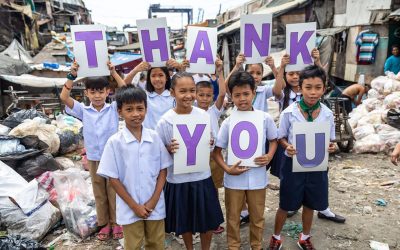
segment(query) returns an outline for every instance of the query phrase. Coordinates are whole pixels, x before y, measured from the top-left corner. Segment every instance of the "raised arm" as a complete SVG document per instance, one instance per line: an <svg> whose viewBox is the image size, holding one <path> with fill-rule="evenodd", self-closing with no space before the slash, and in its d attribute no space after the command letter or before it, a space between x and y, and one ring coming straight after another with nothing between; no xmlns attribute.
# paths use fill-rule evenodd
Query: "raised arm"
<svg viewBox="0 0 400 250"><path fill-rule="evenodd" d="M282 57L281 62L279 69L279 70L276 75L276 80L272 90L275 97L279 100L282 98L282 90L286 87L286 83L284 79L285 69L286 65L288 65L290 61L290 56L287 54L286 54Z"/></svg>
<svg viewBox="0 0 400 250"><path fill-rule="evenodd" d="M215 104L218 110L219 110L222 108L224 101L224 100L226 93L227 85L226 87L226 82L223 75L223 63L221 59L219 58L218 58L215 63L216 65L216 74L218 78L219 93L217 99L216 98Z"/></svg>
<svg viewBox="0 0 400 250"><path fill-rule="evenodd" d="M243 67L243 63L245 62L245 57L243 53L240 53L236 58L235 66L234 67L229 74L225 80L225 86L228 86L228 84L230 77L233 73L237 71ZM228 87L226 88L226 90L230 95Z"/></svg>
<svg viewBox="0 0 400 250"><path fill-rule="evenodd" d="M148 62L142 62L138 65L127 74L124 79L125 84L131 84L133 79L137 73L144 71L150 70L151 66Z"/></svg>
<svg viewBox="0 0 400 250"><path fill-rule="evenodd" d="M320 54L318 49L316 48L313 49L311 54L314 61L314 64L319 67L323 68L323 67L320 60Z"/></svg>
<svg viewBox="0 0 400 250"><path fill-rule="evenodd" d="M274 59L271 57L273 56L268 56L265 60L265 64L269 66L270 67L275 78L277 77L278 71L276 67L275 68Z"/></svg>
<svg viewBox="0 0 400 250"><path fill-rule="evenodd" d="M118 85L117 84L117 88L119 88L125 86L126 84L122 78L120 76L115 69L115 66L109 61L108 60L107 64L109 68L111 74L113 78L114 78Z"/></svg>
<svg viewBox="0 0 400 250"><path fill-rule="evenodd" d="M77 62L74 62L71 67L71 71L69 72L67 76L67 80L64 85L61 92L60 97L61 101L69 108L72 109L74 105L74 100L70 95L70 93L73 87L74 82L72 81L75 80L77 76L77 72L79 68L79 66Z"/></svg>

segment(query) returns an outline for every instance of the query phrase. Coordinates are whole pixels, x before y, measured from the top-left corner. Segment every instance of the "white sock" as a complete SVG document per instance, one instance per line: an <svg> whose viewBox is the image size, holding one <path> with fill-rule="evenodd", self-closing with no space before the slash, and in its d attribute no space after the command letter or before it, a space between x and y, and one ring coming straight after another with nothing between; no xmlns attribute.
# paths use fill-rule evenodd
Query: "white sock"
<svg viewBox="0 0 400 250"><path fill-rule="evenodd" d="M318 211L328 217L335 217L335 214L329 209L331 208L328 208L322 211Z"/></svg>
<svg viewBox="0 0 400 250"><path fill-rule="evenodd" d="M309 238L311 236L309 235L304 235L302 232L301 234L301 238L299 238L303 241Z"/></svg>
<svg viewBox="0 0 400 250"><path fill-rule="evenodd" d="M241 217L245 217L249 215L249 214L248 210L245 210L241 211L241 215L240 213Z"/></svg>
<svg viewBox="0 0 400 250"><path fill-rule="evenodd" d="M277 240L281 240L281 236L279 235L277 235L273 234L273 237Z"/></svg>

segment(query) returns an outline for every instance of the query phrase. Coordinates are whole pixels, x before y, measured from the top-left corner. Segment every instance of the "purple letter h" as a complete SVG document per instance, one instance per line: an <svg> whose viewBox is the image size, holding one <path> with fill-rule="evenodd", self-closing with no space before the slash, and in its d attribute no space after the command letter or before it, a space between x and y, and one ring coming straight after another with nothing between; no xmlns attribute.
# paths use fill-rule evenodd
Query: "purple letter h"
<svg viewBox="0 0 400 250"><path fill-rule="evenodd" d="M169 59L167 43L167 37L165 32L165 28L157 28L157 32L158 40L150 40L150 35L149 30L142 30L141 32L141 36L143 44L144 56L147 62L154 62L152 50L156 49L160 49L160 53L161 61L166 61Z"/></svg>

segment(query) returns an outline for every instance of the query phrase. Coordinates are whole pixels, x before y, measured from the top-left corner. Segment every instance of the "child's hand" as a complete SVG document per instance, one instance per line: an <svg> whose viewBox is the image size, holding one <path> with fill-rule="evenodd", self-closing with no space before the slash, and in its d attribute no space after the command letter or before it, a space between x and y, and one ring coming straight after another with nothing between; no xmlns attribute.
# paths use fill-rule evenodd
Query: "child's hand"
<svg viewBox="0 0 400 250"><path fill-rule="evenodd" d="M314 48L311 53L311 55L314 60L315 61L319 61L320 59L320 54L318 49L316 48Z"/></svg>
<svg viewBox="0 0 400 250"><path fill-rule="evenodd" d="M270 68L274 68L275 67L274 60L272 56L267 56L265 60L265 64L269 66Z"/></svg>
<svg viewBox="0 0 400 250"><path fill-rule="evenodd" d="M239 166L241 162L242 161L237 161L239 162L235 163L232 167L231 166L227 172L230 175L239 175L249 170L249 167L247 167Z"/></svg>
<svg viewBox="0 0 400 250"><path fill-rule="evenodd" d="M222 72L223 70L223 63L221 59L218 57L220 56L218 56L215 62L215 65L217 74Z"/></svg>
<svg viewBox="0 0 400 250"><path fill-rule="evenodd" d="M189 59L188 61L185 57L180 65L180 69L181 71L185 71L187 67L188 69L190 66L190 64Z"/></svg>
<svg viewBox="0 0 400 250"><path fill-rule="evenodd" d="M264 166L268 164L269 164L270 160L271 161L270 157L266 154L255 158L254 161L255 164L260 166Z"/></svg>
<svg viewBox="0 0 400 250"><path fill-rule="evenodd" d="M157 201L153 199L151 199L147 201L144 205L145 207L149 213L150 215L151 213L155 208L157 204Z"/></svg>
<svg viewBox="0 0 400 250"><path fill-rule="evenodd" d="M291 157L295 155L296 153L297 155L297 152L293 146L294 145L289 145L286 149L287 154Z"/></svg>
<svg viewBox="0 0 400 250"><path fill-rule="evenodd" d="M137 206L133 208L134 213L139 217L145 219L147 219L149 216L149 212L147 208L143 205L138 204Z"/></svg>
<svg viewBox="0 0 400 250"><path fill-rule="evenodd" d="M79 66L77 62L75 60L71 66L70 73L75 77L77 77L77 71L79 70Z"/></svg>
<svg viewBox="0 0 400 250"><path fill-rule="evenodd" d="M245 57L243 53L241 53L236 57L236 61L235 68L238 69L241 67L242 67L242 66L245 61Z"/></svg>
<svg viewBox="0 0 400 250"><path fill-rule="evenodd" d="M280 67L284 67L283 68L290 63L290 56L287 54L286 54L282 57L281 62L281 63Z"/></svg>
<svg viewBox="0 0 400 250"><path fill-rule="evenodd" d="M171 58L166 62L166 65L167 67L179 69L181 65L175 60L176 59Z"/></svg>
<svg viewBox="0 0 400 250"><path fill-rule="evenodd" d="M107 61L107 65L111 73L117 72L115 70L115 66L109 61Z"/></svg>
<svg viewBox="0 0 400 250"><path fill-rule="evenodd" d="M139 72L148 71L151 67L151 66L148 62L144 62L144 61L142 62L136 66L134 70L137 72Z"/></svg>
<svg viewBox="0 0 400 250"><path fill-rule="evenodd" d="M177 153L175 152L179 149L179 145L176 139L172 139L171 141L171 145L170 143L167 147L168 152L172 154Z"/></svg>
<svg viewBox="0 0 400 250"><path fill-rule="evenodd" d="M334 153L336 150L336 144L331 142L329 145L328 150L329 153Z"/></svg>

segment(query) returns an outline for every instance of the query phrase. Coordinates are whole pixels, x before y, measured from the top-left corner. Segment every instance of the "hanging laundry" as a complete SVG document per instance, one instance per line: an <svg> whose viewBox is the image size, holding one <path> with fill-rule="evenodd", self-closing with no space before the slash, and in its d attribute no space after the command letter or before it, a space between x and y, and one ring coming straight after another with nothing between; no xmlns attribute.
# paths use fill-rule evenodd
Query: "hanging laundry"
<svg viewBox="0 0 400 250"><path fill-rule="evenodd" d="M358 64L372 64L375 62L376 52L376 48L379 42L379 35L376 33L366 30L366 31L359 32L361 33L357 36L356 42L355 42L358 48L357 53L357 60Z"/></svg>

